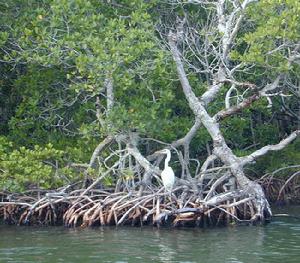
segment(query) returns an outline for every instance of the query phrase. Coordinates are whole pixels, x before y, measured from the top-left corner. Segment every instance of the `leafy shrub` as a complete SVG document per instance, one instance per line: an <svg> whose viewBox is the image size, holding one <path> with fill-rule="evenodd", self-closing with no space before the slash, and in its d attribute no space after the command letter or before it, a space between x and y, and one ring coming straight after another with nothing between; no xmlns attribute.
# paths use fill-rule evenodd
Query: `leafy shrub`
<svg viewBox="0 0 300 263"><path fill-rule="evenodd" d="M5 137L0 137L0 189L5 189L11 191L23 191L28 188L32 188L36 187L46 189L62 186L66 179L65 173L70 175L70 169L60 169L56 166L63 161L64 152L53 148L52 144L47 144L44 148L37 145L32 149L21 147L12 151L12 143L8 141ZM62 173L64 173L64 177L62 177Z"/></svg>

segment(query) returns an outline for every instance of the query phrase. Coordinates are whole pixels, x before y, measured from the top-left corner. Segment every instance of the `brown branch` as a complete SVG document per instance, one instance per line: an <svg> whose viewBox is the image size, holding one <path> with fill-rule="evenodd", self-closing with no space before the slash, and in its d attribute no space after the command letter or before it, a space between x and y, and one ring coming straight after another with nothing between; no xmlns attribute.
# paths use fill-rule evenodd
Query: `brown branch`
<svg viewBox="0 0 300 263"><path fill-rule="evenodd" d="M253 102L257 101L260 97L258 94L255 94L250 97L244 100L244 101L237 105L221 111L217 113L214 117L217 121L221 120L225 118L235 114L243 110L243 109L251 106Z"/></svg>

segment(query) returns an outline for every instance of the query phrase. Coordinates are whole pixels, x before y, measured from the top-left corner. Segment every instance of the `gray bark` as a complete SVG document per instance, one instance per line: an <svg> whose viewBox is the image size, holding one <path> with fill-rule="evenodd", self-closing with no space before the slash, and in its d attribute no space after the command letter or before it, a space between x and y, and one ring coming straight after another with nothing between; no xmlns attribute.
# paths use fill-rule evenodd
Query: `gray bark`
<svg viewBox="0 0 300 263"><path fill-rule="evenodd" d="M189 106L195 115L197 119L199 119L210 135L213 141L213 154L219 158L225 165L229 166L232 174L236 179L238 184L241 189L254 196L255 196L255 204L259 217L263 219L264 210L268 210L269 214L271 214L268 203L262 190L261 186L254 182L251 182L245 175L243 171L243 164L238 157L235 156L232 151L228 146L219 128L219 124L217 123L216 119L210 116L206 110L203 104L196 96L192 90L185 72L184 68L176 42L177 38L175 34L170 33L168 39L171 50L176 66L178 75L183 91L188 102Z"/></svg>

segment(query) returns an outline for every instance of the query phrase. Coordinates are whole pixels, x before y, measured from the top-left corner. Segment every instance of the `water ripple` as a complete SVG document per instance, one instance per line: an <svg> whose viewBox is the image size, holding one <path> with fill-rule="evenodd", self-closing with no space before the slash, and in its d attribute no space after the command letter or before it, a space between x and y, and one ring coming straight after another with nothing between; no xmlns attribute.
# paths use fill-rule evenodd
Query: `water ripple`
<svg viewBox="0 0 300 263"><path fill-rule="evenodd" d="M60 262L70 263L85 262L105 262L116 263L139 262L167 262L194 263L198 262L209 263L225 262L229 263L268 262L281 263L285 262L298 263L300 256L300 222L296 220L279 219L264 227L240 227L218 228L205 230L199 229L158 229L150 227L139 228L125 227L119 228L71 229L56 227L43 228L0 226L0 262L14 263L37 262L45 263Z"/></svg>

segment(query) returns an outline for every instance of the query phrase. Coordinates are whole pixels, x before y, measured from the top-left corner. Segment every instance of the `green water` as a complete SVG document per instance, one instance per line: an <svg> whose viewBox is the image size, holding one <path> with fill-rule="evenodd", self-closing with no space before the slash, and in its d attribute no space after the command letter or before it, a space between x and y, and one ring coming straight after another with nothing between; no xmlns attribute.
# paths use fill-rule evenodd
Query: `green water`
<svg viewBox="0 0 300 263"><path fill-rule="evenodd" d="M236 227L208 229L158 229L150 227L139 228L127 227L113 228L109 227L89 229L68 229L61 227L30 227L0 226L0 262L52 262L120 262L201 262L205 263L236 262L250 263L255 262L278 262L283 263L300 262L300 219L280 218L274 218L274 221L266 226ZM287 211L300 217L300 206Z"/></svg>

